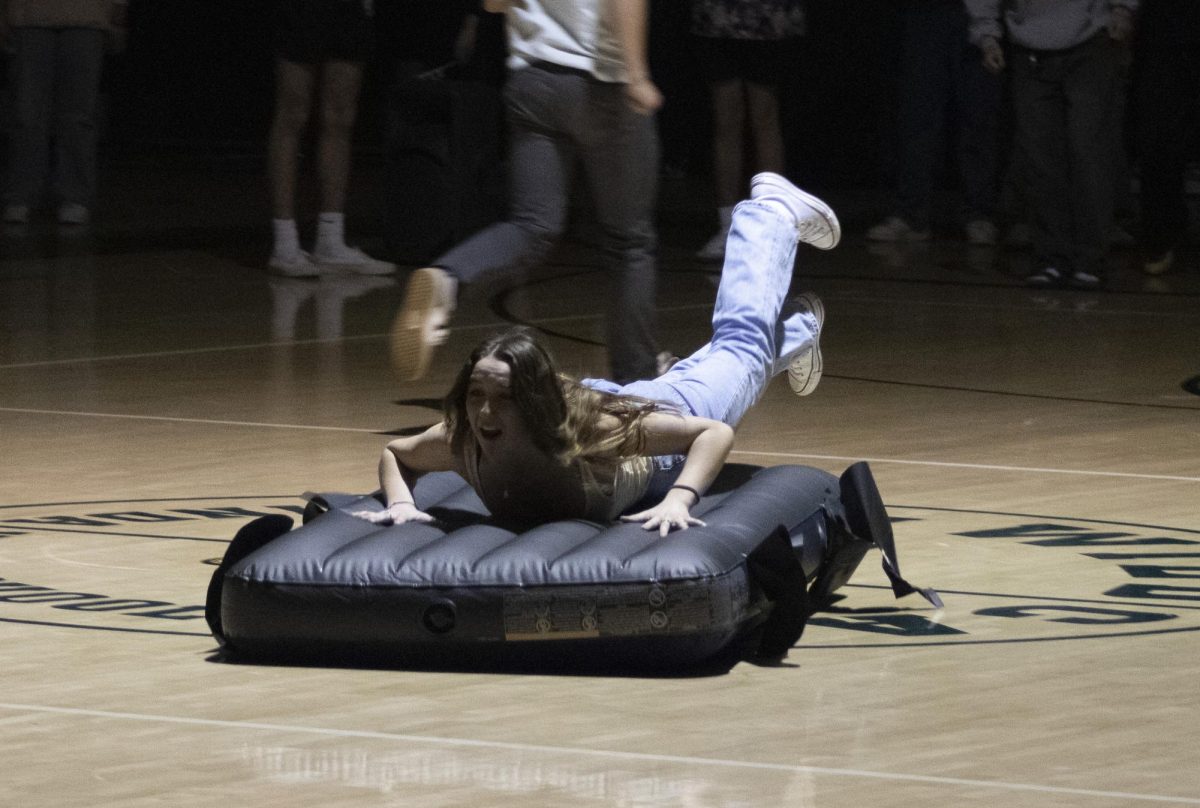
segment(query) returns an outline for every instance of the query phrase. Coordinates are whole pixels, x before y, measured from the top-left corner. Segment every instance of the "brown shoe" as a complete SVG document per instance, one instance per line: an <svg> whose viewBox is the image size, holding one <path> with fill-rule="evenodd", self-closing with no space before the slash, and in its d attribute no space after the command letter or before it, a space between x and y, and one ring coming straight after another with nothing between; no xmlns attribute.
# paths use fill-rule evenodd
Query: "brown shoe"
<svg viewBox="0 0 1200 808"><path fill-rule="evenodd" d="M442 268L428 267L414 271L409 280L404 301L393 321L390 333L390 353L393 370L401 381L413 381L421 379L428 371L434 348L443 343L448 335L447 325L456 304L457 280Z"/></svg>

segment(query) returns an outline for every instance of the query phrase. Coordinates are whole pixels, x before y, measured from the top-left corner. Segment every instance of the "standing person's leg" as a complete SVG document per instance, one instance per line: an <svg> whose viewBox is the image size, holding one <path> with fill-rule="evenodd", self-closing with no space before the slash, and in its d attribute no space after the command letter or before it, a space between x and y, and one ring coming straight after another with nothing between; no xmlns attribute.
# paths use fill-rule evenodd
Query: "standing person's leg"
<svg viewBox="0 0 1200 808"><path fill-rule="evenodd" d="M963 189L967 242L978 245L991 245L997 241L997 230L994 222L998 192L998 159L1000 120L1003 87L1001 78L985 69L981 63L979 49L967 43L967 23L965 9L955 9L955 28L960 43L951 67L954 73L955 96L958 102L959 122L957 140L957 166Z"/></svg>
<svg viewBox="0 0 1200 808"><path fill-rule="evenodd" d="M745 141L743 128L746 112L746 89L742 80L736 77L710 81L709 88L712 125L712 159L713 181L717 207L718 229L697 252L696 257L706 261L718 261L722 259L732 217L733 208L740 196L739 189L743 187Z"/></svg>
<svg viewBox="0 0 1200 808"><path fill-rule="evenodd" d="M1113 153L1114 132L1120 116L1121 46L1102 34L1071 55L1064 77L1063 90L1067 111L1067 140L1072 181L1069 198L1071 202L1074 265L1071 280L1073 285L1089 288L1099 285L1103 279L1114 206Z"/></svg>
<svg viewBox="0 0 1200 808"><path fill-rule="evenodd" d="M362 83L363 67L362 63L333 60L323 63L321 68L317 163L320 192L320 209L322 213L344 214L351 161L352 139L358 109L358 101ZM343 243L334 243L330 247L346 246Z"/></svg>
<svg viewBox="0 0 1200 808"><path fill-rule="evenodd" d="M301 140L310 116L317 75L317 65L293 62L281 58L276 61L276 80L274 108L268 143L268 164L272 209L275 219L295 220L295 203Z"/></svg>
<svg viewBox="0 0 1200 808"><path fill-rule="evenodd" d="M568 184L574 152L567 134L568 122L587 101L587 79L572 73L552 73L535 66L514 72L504 90L510 136L509 179L510 210L506 220L485 228L433 261L431 265L445 270L461 283L468 284L495 273L540 262L553 246L565 228L568 208Z"/></svg>
<svg viewBox="0 0 1200 808"><path fill-rule="evenodd" d="M1002 239L1006 246L1019 249L1028 248L1031 242L1028 171L1026 167L1027 159L1022 150L1022 145L1016 136L1015 107L1012 89L1014 82L997 77L1001 85L998 125L998 148L999 170L997 200L997 215L1006 228ZM979 58L977 51L974 58Z"/></svg>
<svg viewBox="0 0 1200 808"><path fill-rule="evenodd" d="M638 113L629 106L622 85L592 85L586 115L580 118L575 134L595 204L595 213L602 232L602 247L609 288L606 322L606 337L613 380L623 383L656 377L656 234L654 224L658 176L658 139L653 116Z"/></svg>
<svg viewBox="0 0 1200 808"><path fill-rule="evenodd" d="M1143 40L1139 53L1135 131L1140 167L1141 245L1145 261L1142 268L1149 274L1161 274L1169 269L1174 259L1173 251L1186 233L1188 213L1184 192L1184 177L1188 147L1200 121L1200 55L1189 53L1181 44Z"/></svg>
<svg viewBox="0 0 1200 808"><path fill-rule="evenodd" d="M746 85L739 77L712 82L710 86L713 133L713 178L718 207L732 209L740 199L740 189L744 188L745 155L744 123L746 118L748 101Z"/></svg>
<svg viewBox="0 0 1200 808"><path fill-rule="evenodd" d="M944 122L949 90L948 64L945 37L940 18L944 10L909 7L902 12L899 104L896 127L897 152L895 213L867 231L868 240L887 242L906 242L925 241L930 237L931 207L935 180L944 134Z"/></svg>
<svg viewBox="0 0 1200 808"><path fill-rule="evenodd" d="M363 73L363 63L334 58L321 65L317 165L320 188L320 206L317 235L312 257L320 270L327 272L351 272L368 275L386 275L395 271L395 264L372 258L360 249L346 245L345 239L345 210L352 158L352 145Z"/></svg>
<svg viewBox="0 0 1200 808"><path fill-rule="evenodd" d="M50 121L54 95L56 30L42 28L18 27L11 34L14 51L10 67L14 107L12 114L9 155L4 193L5 211L5 222L22 223L28 220L31 208L37 205L49 162Z"/></svg>
<svg viewBox="0 0 1200 808"><path fill-rule="evenodd" d="M100 83L104 54L104 33L98 29L70 28L59 32L56 56L55 129L55 149L56 157L54 191L60 203L58 218L63 224L87 224L96 192L98 127L97 118Z"/></svg>
<svg viewBox="0 0 1200 808"><path fill-rule="evenodd" d="M295 211L295 202L300 155L300 144L311 110L317 71L315 65L279 58L276 63L276 81L274 111L268 138L267 158L274 229L274 245L268 268L280 274L300 276L317 275L317 268L300 248Z"/></svg>
<svg viewBox="0 0 1200 808"><path fill-rule="evenodd" d="M746 98L743 42L721 36L697 36L691 38L697 71L697 78L702 79L708 100L708 116L711 128L709 143L714 195L718 222L717 231L694 253L700 260L718 262L722 260L734 205L742 198L745 176L745 140Z"/></svg>
<svg viewBox="0 0 1200 808"><path fill-rule="evenodd" d="M396 375L403 380L417 380L426 374L434 348L445 340L448 320L456 305L458 284L469 284L492 274L518 269L541 259L550 250L565 226L568 207L568 177L574 152L563 130L563 121L586 100L585 80L578 76L550 73L534 66L514 72L504 90L510 131L509 164L510 213L507 219L483 229L435 260L430 266L415 271L409 281L404 300L391 328L391 361Z"/></svg>
<svg viewBox="0 0 1200 808"><path fill-rule="evenodd" d="M1010 59L1016 145L1022 157L1022 173L1027 184L1024 195L1029 205L1034 255L1038 265L1025 282L1035 286L1053 286L1068 277L1071 271L1072 219L1067 201L1070 190L1067 162L1065 101L1063 97L1060 58L1052 55L1036 56L1015 50Z"/></svg>
<svg viewBox="0 0 1200 808"><path fill-rule="evenodd" d="M776 85L748 81L746 85L750 131L754 146L755 162L755 173L768 172L784 174L786 167L785 147L781 123L778 90Z"/></svg>

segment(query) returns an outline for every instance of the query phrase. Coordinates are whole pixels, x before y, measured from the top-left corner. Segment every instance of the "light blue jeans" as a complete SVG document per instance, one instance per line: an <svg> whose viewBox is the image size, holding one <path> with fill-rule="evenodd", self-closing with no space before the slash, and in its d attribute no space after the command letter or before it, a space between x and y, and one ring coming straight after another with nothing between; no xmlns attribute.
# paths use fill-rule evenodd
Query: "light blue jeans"
<svg viewBox="0 0 1200 808"><path fill-rule="evenodd" d="M758 401L773 376L783 371L794 354L812 345L817 326L815 318L808 312L785 313L785 304L792 276L798 240L794 219L780 207L768 202L744 201L735 208L713 315L713 335L710 342L657 378L624 385L601 379L585 379L582 384L610 393L633 395L668 403L686 414L715 419L735 427L750 407Z"/></svg>
<svg viewBox="0 0 1200 808"><path fill-rule="evenodd" d="M719 420L734 428L762 395L772 377L786 369L793 355L812 346L817 329L816 318L808 311L785 314L785 303L792 277L798 240L796 225L791 215L775 204L744 200L734 210L713 316L713 335L711 341L655 379L637 381L623 386L604 379L583 379L582 384L605 392L637 396L667 403L685 414ZM660 500L679 472L683 456L655 457L656 469L643 503Z"/></svg>

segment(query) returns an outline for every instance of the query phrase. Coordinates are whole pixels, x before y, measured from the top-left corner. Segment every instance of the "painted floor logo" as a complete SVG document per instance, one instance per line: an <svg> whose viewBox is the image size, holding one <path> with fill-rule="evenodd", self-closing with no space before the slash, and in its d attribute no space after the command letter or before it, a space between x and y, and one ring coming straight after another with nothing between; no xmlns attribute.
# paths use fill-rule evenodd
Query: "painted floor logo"
<svg viewBox="0 0 1200 808"><path fill-rule="evenodd" d="M1021 514L891 505L904 572L914 581L937 588L946 606L936 612L914 596L894 603L878 567L879 553L870 553L834 609L816 614L800 643L801 648L1029 642L1200 631L1200 530ZM0 505L0 621L93 630L207 636L202 603L213 568L237 529L258 516L285 514L299 520L305 503L293 496L236 496L228 497Z"/></svg>
<svg viewBox="0 0 1200 808"><path fill-rule="evenodd" d="M1157 526L1036 515L888 505L895 520L899 553L907 575L940 591L946 608L937 612L903 600L880 609L880 593L859 582L870 577L866 567L878 556L871 553L848 588L846 601L813 617L800 647L830 647L1033 642L1200 631L1200 531Z"/></svg>
<svg viewBox="0 0 1200 808"><path fill-rule="evenodd" d="M31 504L0 506L0 622L54 626L90 630L207 636L202 603L213 568L237 529L258 516L283 513L298 518L304 506L293 497L261 496Z"/></svg>

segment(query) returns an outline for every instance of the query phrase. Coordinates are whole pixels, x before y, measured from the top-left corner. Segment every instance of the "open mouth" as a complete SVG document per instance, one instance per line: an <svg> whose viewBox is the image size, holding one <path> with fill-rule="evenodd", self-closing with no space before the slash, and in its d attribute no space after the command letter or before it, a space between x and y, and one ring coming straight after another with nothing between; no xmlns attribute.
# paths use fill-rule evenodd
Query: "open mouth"
<svg viewBox="0 0 1200 808"><path fill-rule="evenodd" d="M491 427L478 427L478 434L479 438L487 440L494 440L501 435L501 431L499 428Z"/></svg>

